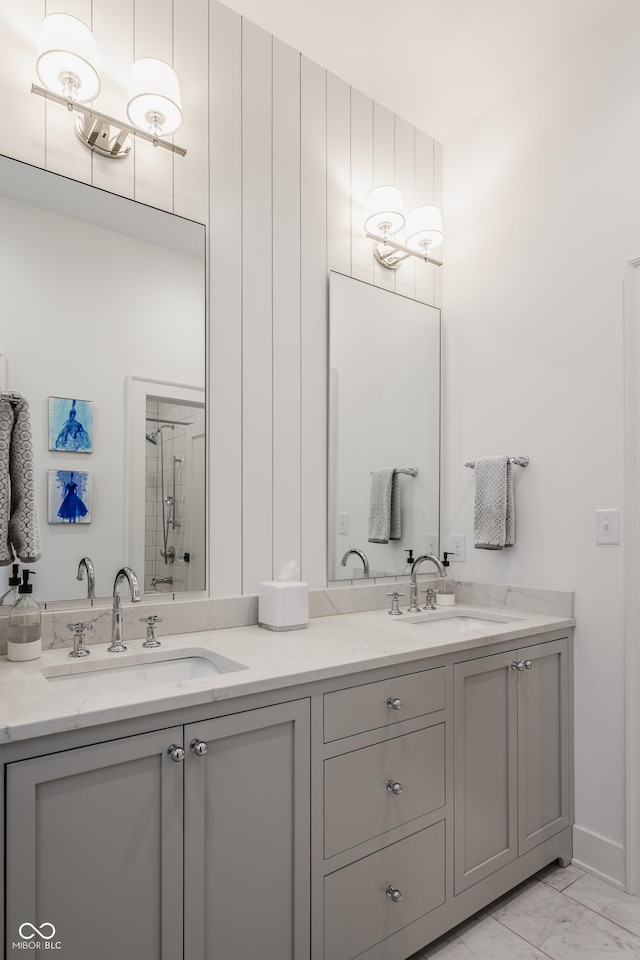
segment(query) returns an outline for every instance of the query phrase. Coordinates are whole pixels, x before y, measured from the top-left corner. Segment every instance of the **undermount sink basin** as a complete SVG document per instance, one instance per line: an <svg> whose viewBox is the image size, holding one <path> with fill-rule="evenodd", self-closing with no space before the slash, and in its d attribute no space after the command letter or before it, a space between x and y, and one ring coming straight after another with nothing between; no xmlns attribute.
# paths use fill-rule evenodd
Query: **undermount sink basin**
<svg viewBox="0 0 640 960"><path fill-rule="evenodd" d="M125 692L163 684L180 683L245 669L245 665L205 650L182 650L151 654L113 655L114 662L101 661L91 662L91 657L80 663L71 663L49 668L42 671L46 681L63 694L79 694L86 697L111 692Z"/></svg>
<svg viewBox="0 0 640 960"><path fill-rule="evenodd" d="M492 624L502 624L516 622L523 619L519 617L495 614L459 613L450 612L441 613L424 611L424 613L406 616L402 619L398 618L398 622L410 625L430 626L442 633L453 634L463 634L481 629L485 629Z"/></svg>

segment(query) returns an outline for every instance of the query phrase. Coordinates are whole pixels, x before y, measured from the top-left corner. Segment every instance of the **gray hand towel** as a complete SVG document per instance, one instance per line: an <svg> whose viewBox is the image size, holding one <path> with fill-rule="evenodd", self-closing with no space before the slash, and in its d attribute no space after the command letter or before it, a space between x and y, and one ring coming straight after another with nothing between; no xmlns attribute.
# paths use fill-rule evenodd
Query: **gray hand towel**
<svg viewBox="0 0 640 960"><path fill-rule="evenodd" d="M17 558L26 564L38 560L40 556L40 539L35 500L34 467L29 409L27 400L16 395L13 399L0 398L0 565L10 564Z"/></svg>
<svg viewBox="0 0 640 960"><path fill-rule="evenodd" d="M513 486L511 465L507 456L482 458L475 461L475 495L474 540L475 548L497 550L514 544L515 532L515 516Z"/></svg>
<svg viewBox="0 0 640 960"><path fill-rule="evenodd" d="M377 543L386 543L390 540L401 540L401 521L399 495L396 473L394 468L374 469L371 474L369 521L369 533L368 542Z"/></svg>

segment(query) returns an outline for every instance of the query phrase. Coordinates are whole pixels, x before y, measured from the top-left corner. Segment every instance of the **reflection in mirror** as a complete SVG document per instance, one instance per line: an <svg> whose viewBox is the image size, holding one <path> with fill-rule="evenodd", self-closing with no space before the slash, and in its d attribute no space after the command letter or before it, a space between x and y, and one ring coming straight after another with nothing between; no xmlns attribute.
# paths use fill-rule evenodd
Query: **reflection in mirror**
<svg viewBox="0 0 640 960"><path fill-rule="evenodd" d="M111 596L115 572L127 563L150 591L152 579L174 578L162 587L167 592L205 589L204 557L205 249L204 226L0 156L0 282L4 296L1 385L26 395L31 411L42 556L35 566L34 594L40 602L86 599L88 580L76 580L79 561L86 556L93 562L96 597ZM52 522L47 489L50 475L88 476L85 488L91 495L91 522ZM49 443L49 397L77 400L76 408L92 412L92 448ZM144 436L157 430L163 419L177 421L172 442L163 429L163 462L154 461L156 448ZM155 554L166 532L175 562L146 567L145 553ZM149 478L157 500L146 504L145 467L148 452L165 479ZM130 381L145 384L139 412L132 407ZM4 592L8 568L1 569L0 591ZM130 489L134 472L140 490Z"/></svg>
<svg viewBox="0 0 640 960"><path fill-rule="evenodd" d="M410 560L427 551L428 542L439 536L440 414L440 311L433 307L332 271L330 275L329 360L329 459L328 580L402 575L410 572Z"/></svg>
<svg viewBox="0 0 640 960"><path fill-rule="evenodd" d="M175 402L170 398L148 396L145 434L146 450L145 512L146 520L144 591L171 592L189 590L205 590L204 490L200 482L204 475L205 453L205 430L204 403L189 403Z"/></svg>

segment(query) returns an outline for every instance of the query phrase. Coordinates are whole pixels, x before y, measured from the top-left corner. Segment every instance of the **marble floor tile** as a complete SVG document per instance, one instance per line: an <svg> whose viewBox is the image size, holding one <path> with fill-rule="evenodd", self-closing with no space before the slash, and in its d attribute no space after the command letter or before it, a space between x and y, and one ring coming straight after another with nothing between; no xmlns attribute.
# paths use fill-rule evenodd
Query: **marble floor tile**
<svg viewBox="0 0 640 960"><path fill-rule="evenodd" d="M586 874L564 891L567 896L592 909L601 915L640 937L640 899L630 895L619 889L589 874Z"/></svg>
<svg viewBox="0 0 640 960"><path fill-rule="evenodd" d="M460 927L449 935L422 949L421 954L424 960L548 960L545 954L495 920L491 917L483 917Z"/></svg>
<svg viewBox="0 0 640 960"><path fill-rule="evenodd" d="M537 878L558 890L564 890L571 884L581 877L585 876L585 872L572 864L565 868L555 863L545 868L537 874Z"/></svg>
<svg viewBox="0 0 640 960"><path fill-rule="evenodd" d="M555 960L623 960L640 959L640 938L561 892L554 889L544 882L537 882L524 885L502 900L492 914L493 918Z"/></svg>

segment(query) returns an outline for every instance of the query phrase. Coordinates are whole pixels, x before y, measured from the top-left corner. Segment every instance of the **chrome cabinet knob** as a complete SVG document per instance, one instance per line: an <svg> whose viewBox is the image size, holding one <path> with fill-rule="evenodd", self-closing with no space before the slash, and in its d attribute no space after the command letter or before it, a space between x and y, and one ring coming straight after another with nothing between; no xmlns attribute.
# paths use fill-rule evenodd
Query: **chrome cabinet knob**
<svg viewBox="0 0 640 960"><path fill-rule="evenodd" d="M524 662L524 668L528 670L532 670L533 664L531 660L527 660L525 661Z"/></svg>
<svg viewBox="0 0 640 960"><path fill-rule="evenodd" d="M391 885L386 888L386 896L390 899L395 903L399 903L402 899L401 891Z"/></svg>
<svg viewBox="0 0 640 960"><path fill-rule="evenodd" d="M168 753L171 759L175 762L182 762L185 757L185 752L184 748L176 744L172 744L168 749Z"/></svg>
<svg viewBox="0 0 640 960"><path fill-rule="evenodd" d="M394 781L390 779L386 785L388 791L394 795L398 796L402 793L403 789L402 784Z"/></svg>
<svg viewBox="0 0 640 960"><path fill-rule="evenodd" d="M388 707L395 710L402 710L402 700L399 698L388 697L386 702Z"/></svg>
<svg viewBox="0 0 640 960"><path fill-rule="evenodd" d="M516 661L511 661L511 669L521 672L525 669L525 663L521 660Z"/></svg>
<svg viewBox="0 0 640 960"><path fill-rule="evenodd" d="M193 753L198 756L202 756L206 755L208 748L208 743L197 738L191 741L190 747Z"/></svg>

